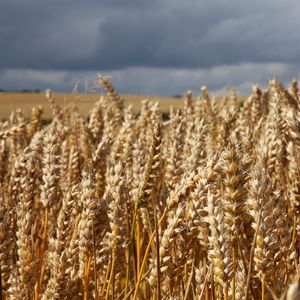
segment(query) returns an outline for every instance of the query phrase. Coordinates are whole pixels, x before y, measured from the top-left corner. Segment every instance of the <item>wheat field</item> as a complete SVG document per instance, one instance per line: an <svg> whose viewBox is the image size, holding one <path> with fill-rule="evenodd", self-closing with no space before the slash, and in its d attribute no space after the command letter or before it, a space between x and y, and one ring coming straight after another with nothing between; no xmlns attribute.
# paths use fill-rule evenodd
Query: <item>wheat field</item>
<svg viewBox="0 0 300 300"><path fill-rule="evenodd" d="M200 97L195 97L189 91L179 107L171 108L168 120L163 120L160 106L152 101L144 101L138 112L126 104L106 77L100 77L100 82L108 92L96 102L87 117L81 115L76 106L58 104L53 93L49 90L46 95L52 114L50 125L42 126L42 107L33 107L31 117L27 118L22 110L13 111L7 121L0 122L0 241L1 291L2 299L231 299L299 299L300 213L300 95L296 80L287 87L273 79L265 89L255 86L251 95L240 105L234 91L230 96L218 100L211 98L206 87L202 87Z"/></svg>
<svg viewBox="0 0 300 300"><path fill-rule="evenodd" d="M27 119L31 114L32 107L42 105L43 107L43 119L52 119L52 110L43 93L0 93L0 120L7 119L11 112L20 108ZM95 103L99 100L100 96L106 98L105 94L100 95L95 93L55 93L55 100L57 104L63 107L76 106L83 117L88 117L89 114ZM138 112L141 108L141 104L143 100L158 101L161 111L165 113L169 111L170 106L176 107L180 107L183 100L182 98L142 95L132 95L122 94L122 98L124 99L124 104L127 106L131 105L134 112Z"/></svg>

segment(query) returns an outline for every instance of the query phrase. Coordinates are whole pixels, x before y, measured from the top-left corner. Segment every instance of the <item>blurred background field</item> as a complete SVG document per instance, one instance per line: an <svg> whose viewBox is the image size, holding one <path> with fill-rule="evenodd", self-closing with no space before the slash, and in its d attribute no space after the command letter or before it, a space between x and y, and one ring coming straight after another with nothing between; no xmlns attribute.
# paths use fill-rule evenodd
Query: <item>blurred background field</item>
<svg viewBox="0 0 300 300"><path fill-rule="evenodd" d="M43 119L48 119L52 117L50 107L44 93L0 93L0 119L7 119L12 111L18 109L22 109L24 112L26 117L29 117L31 113L31 109L35 106L41 105L43 108ZM79 108L80 113L84 116L87 116L97 100L102 96L105 97L105 95L97 94L82 94L60 93L55 94L56 101L61 107L74 105ZM143 100L147 99L151 101L158 101L162 112L164 113L168 113L171 106L178 108L183 107L183 97L177 96L170 97L158 96L130 95L121 95L125 100L125 105L132 105L134 111L139 112ZM198 95L194 95L194 100L198 99ZM239 99L241 101L245 98L241 96ZM218 98L223 98L219 96Z"/></svg>
<svg viewBox="0 0 300 300"><path fill-rule="evenodd" d="M0 96L0 119L7 119L12 111L18 109L22 109L27 117L29 117L33 106L43 105L43 118L49 118L52 116L49 104L44 94L42 93L2 93ZM87 116L97 100L101 97L101 94L70 94L56 93L55 98L57 103L62 106L74 105L79 108L80 112L83 116ZM142 100L148 99L152 101L158 101L161 109L164 112L168 112L171 106L180 107L183 102L183 98L171 97L152 96L134 95L123 95L126 105L131 105L136 113L140 109Z"/></svg>

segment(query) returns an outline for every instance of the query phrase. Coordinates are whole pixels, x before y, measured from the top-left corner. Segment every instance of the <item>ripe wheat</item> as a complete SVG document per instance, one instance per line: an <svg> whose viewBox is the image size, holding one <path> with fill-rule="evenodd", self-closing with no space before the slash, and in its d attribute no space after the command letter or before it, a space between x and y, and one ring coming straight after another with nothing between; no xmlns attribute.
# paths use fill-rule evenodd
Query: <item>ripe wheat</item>
<svg viewBox="0 0 300 300"><path fill-rule="evenodd" d="M99 82L107 91L108 97L102 97L95 105L88 119L81 117L76 107L59 107L51 90L46 92L53 114L52 123L42 127L42 107L32 108L31 120L26 120L21 110L13 112L8 121L0 123L0 234L1 294L3 299L283 299L299 299L300 235L300 97L297 81L293 81L288 89L273 79L263 92L258 86L253 86L253 93L242 103L238 103L236 91L222 100L211 98L206 87L201 87L201 95L196 99L189 90L182 104L182 109L170 109L169 120L164 120L157 104L145 100L138 115L129 107L125 107L124 101L107 78L100 75Z"/></svg>

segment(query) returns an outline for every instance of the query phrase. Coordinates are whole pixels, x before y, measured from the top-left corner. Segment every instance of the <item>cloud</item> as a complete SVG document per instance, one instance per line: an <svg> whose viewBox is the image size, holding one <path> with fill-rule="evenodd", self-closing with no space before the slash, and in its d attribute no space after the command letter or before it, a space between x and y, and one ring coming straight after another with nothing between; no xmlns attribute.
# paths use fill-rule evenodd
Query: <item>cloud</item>
<svg viewBox="0 0 300 300"><path fill-rule="evenodd" d="M251 92L251 86L254 84L266 85L271 78L279 78L287 84L293 76L299 78L299 65L293 65L273 63L247 63L238 65L223 65L214 67L207 69L174 69L170 71L168 68L133 67L120 70L110 71L103 74L111 76L111 80L119 92L123 94L166 95L184 94L187 90L191 89L195 95L199 94L200 87L206 84L211 92L226 91L229 93L232 87L236 87L240 94L247 95ZM0 88L5 87L9 89L14 89L16 81L20 89L32 88L37 86L43 90L50 88L56 91L71 91L73 84L79 82L80 89L82 92L87 81L90 88L97 79L95 71L82 71L78 72L68 71L55 71L33 70L17 69L13 70L9 69L0 72Z"/></svg>
<svg viewBox="0 0 300 300"><path fill-rule="evenodd" d="M0 8L0 38L2 43L0 68L23 68L75 70L119 69L129 67L148 67L189 68L210 67L222 64L234 64L248 62L269 62L290 63L299 62L299 54L300 49L299 36L295 28L299 27L300 21L297 16L300 6L297 1L253 1L249 3L238 1L207 0L203 1L153 1L151 5L146 1L123 1L53 1L45 3L35 0L23 1L1 1Z"/></svg>
<svg viewBox="0 0 300 300"><path fill-rule="evenodd" d="M300 10L300 2L296 0L281 1L277 0L254 1L222 0L189 0L185 1L175 0L127 0L90 0L86 1L76 0L54 0L46 2L38 0L1 0L0 5L0 30L1 52L0 69L6 70L4 75L0 73L0 85L7 84L11 86L21 86L22 78L12 82L7 82L7 74L15 74L19 72L28 77L27 81L38 88L52 82L60 89L67 89L71 78L81 77L83 73L90 78L97 72L109 72L115 74L116 78L122 78L121 74L131 74L140 76L134 81L140 81L143 77L148 82L141 82L141 90L147 84L152 87L153 92L162 90L161 83L166 80L150 79L149 73L161 74L176 79L174 74L188 74L198 79L207 79L214 86L219 86L222 72L231 68L230 77L225 77L229 81L236 82L241 80L233 76L242 76L245 82L253 81L253 73L259 81L269 72L264 66L284 66L288 69L283 74L297 75L295 66L299 66L300 41L297 29L300 25L298 14ZM168 82L177 91L184 84ZM134 83L126 84L120 79L124 88L136 88ZM45 78L34 77L39 71ZM49 74L56 74L57 78L48 78ZM281 70L276 71L274 75L282 74ZM248 70L249 66L253 66L257 69Z"/></svg>

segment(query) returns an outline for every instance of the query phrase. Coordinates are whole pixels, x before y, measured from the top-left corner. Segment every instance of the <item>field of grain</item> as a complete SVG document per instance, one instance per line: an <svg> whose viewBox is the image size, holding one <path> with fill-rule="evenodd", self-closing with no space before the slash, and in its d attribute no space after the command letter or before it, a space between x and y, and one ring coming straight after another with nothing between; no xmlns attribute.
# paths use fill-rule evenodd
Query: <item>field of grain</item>
<svg viewBox="0 0 300 300"><path fill-rule="evenodd" d="M43 107L43 118L48 119L52 117L52 114L50 106L44 94L28 93L0 93L0 120L7 118L13 110L22 109L26 117L30 116L32 107L42 105ZM57 104L63 107L68 106L76 106L79 110L82 116L87 117L95 102L100 99L101 95L97 94L67 94L57 93L55 96L55 100ZM142 101L147 99L153 101L158 101L161 109L164 112L169 111L170 106L179 107L183 100L179 98L170 97L154 96L130 95L121 95L124 99L125 105L132 105L133 110L136 112L140 110Z"/></svg>
<svg viewBox="0 0 300 300"><path fill-rule="evenodd" d="M106 77L101 77L100 82L108 93L94 103L87 119L86 115L94 101L80 102L74 101L74 105L61 106L64 101L49 91L46 96L52 115L52 122L46 126L40 125L43 117L41 108L32 109L29 121L21 110L14 111L7 120L0 123L0 234L1 294L3 299L234 299L299 299L300 217L300 96L296 80L287 88L280 83L272 80L264 90L254 85L252 94L241 105L234 92L229 98L213 100L206 87L202 87L200 99L188 93L178 106L170 111L169 120L162 120L162 111L157 103L145 100L135 112L123 101ZM80 112L77 107L89 103L89 108Z"/></svg>

